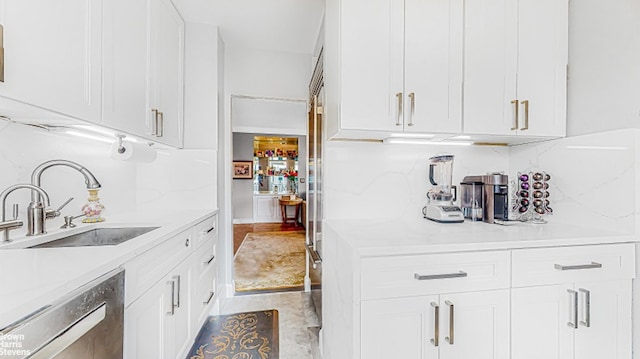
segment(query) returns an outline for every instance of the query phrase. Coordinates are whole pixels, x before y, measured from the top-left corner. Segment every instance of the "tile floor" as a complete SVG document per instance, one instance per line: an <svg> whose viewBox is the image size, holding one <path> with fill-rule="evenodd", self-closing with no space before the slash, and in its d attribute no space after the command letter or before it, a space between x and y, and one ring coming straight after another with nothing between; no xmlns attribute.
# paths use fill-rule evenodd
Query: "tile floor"
<svg viewBox="0 0 640 359"><path fill-rule="evenodd" d="M222 304L220 314L228 314L261 310L270 309L276 309L279 313L279 345L280 359L320 359L318 340L318 334L320 322L314 311L310 293L299 291L282 292L236 296L225 300Z"/></svg>

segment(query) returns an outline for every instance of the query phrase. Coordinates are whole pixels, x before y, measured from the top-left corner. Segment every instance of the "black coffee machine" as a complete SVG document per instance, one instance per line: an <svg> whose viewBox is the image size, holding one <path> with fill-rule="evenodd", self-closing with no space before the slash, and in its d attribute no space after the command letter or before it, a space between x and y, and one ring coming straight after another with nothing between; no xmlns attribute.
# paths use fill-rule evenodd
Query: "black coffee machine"
<svg viewBox="0 0 640 359"><path fill-rule="evenodd" d="M488 223L494 223L494 220L500 220L504 221L508 220L509 207L508 204L509 197L508 180L508 176L501 173L489 173L491 174L476 176L466 176L461 183L461 205L463 213L465 217L473 220L482 220ZM483 209L480 211L479 205ZM480 219L480 212L482 216Z"/></svg>

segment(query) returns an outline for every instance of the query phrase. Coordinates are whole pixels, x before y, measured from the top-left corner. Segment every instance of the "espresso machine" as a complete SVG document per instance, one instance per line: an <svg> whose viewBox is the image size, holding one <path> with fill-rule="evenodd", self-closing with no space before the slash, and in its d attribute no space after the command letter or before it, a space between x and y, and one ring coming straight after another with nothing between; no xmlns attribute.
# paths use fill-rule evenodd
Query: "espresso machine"
<svg viewBox="0 0 640 359"><path fill-rule="evenodd" d="M461 205L464 217L473 220L482 220L488 223L495 223L496 220L501 221L507 221L509 209L508 202L509 197L508 188L508 176L501 173L490 173L486 175L470 176L465 176L461 184Z"/></svg>
<svg viewBox="0 0 640 359"><path fill-rule="evenodd" d="M427 205L423 209L423 213L424 217L433 221L443 223L459 223L464 222L464 217L460 208L452 204L456 199L456 190L454 185L452 187L453 155L440 155L429 158L429 180L433 187L427 192L428 201Z"/></svg>

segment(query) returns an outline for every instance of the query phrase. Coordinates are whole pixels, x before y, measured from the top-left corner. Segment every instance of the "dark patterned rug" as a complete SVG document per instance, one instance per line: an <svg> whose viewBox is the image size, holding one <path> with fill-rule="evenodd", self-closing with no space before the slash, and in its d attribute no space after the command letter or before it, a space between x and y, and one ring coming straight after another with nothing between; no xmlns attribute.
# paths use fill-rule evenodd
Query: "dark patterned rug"
<svg viewBox="0 0 640 359"><path fill-rule="evenodd" d="M278 359L279 355L278 336L278 310L266 310L264 311L251 312L209 317L203 326L189 354L188 359Z"/></svg>

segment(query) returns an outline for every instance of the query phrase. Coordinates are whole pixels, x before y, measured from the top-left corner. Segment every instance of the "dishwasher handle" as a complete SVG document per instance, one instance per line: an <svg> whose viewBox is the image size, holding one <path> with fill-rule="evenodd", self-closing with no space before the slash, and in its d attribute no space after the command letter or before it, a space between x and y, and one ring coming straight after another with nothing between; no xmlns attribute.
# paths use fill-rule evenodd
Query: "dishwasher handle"
<svg viewBox="0 0 640 359"><path fill-rule="evenodd" d="M36 351L30 358L33 359L45 359L54 358L76 341L83 336L100 323L103 322L106 317L106 304L104 303L66 328L63 332Z"/></svg>

